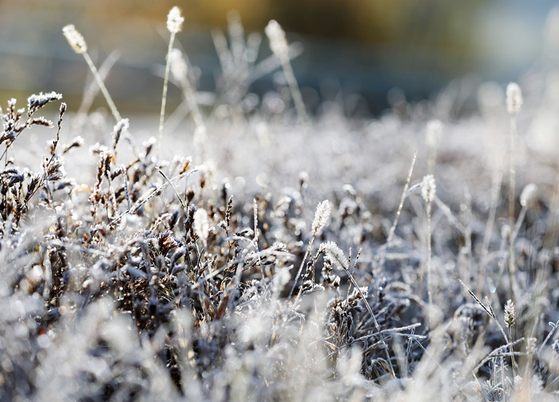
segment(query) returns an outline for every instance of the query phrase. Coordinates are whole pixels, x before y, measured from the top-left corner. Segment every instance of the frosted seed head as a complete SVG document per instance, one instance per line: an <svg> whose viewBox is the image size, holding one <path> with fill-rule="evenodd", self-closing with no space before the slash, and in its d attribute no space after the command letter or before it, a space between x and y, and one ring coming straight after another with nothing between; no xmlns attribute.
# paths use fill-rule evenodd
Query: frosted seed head
<svg viewBox="0 0 559 402"><path fill-rule="evenodd" d="M182 16L179 8L175 6L170 11L168 15L167 22L167 29L168 29L170 33L174 33L175 34L181 31L182 29L182 25L184 21L184 19Z"/></svg>
<svg viewBox="0 0 559 402"><path fill-rule="evenodd" d="M207 211L201 208L196 210L194 214L194 229L197 235L205 242L208 237L209 233L209 223Z"/></svg>
<svg viewBox="0 0 559 402"><path fill-rule="evenodd" d="M514 325L516 319L515 312L515 306L512 300L509 299L504 307L504 318L505 324L508 328Z"/></svg>
<svg viewBox="0 0 559 402"><path fill-rule="evenodd" d="M537 198L537 186L533 183L529 183L531 184L526 185L522 191L520 197L520 204L524 207L528 205Z"/></svg>
<svg viewBox="0 0 559 402"><path fill-rule="evenodd" d="M331 206L328 200L326 200L318 204L313 222L312 223L312 232L313 236L319 235L322 231L328 220L330 216Z"/></svg>
<svg viewBox="0 0 559 402"><path fill-rule="evenodd" d="M76 30L74 25L68 25L63 28L63 33L71 47L77 54L81 54L87 51L87 46L85 41L82 35Z"/></svg>
<svg viewBox="0 0 559 402"><path fill-rule="evenodd" d="M349 262L343 252L334 241L329 241L329 242L321 244L320 248L337 267L344 270L349 270Z"/></svg>
<svg viewBox="0 0 559 402"><path fill-rule="evenodd" d="M288 52L288 46L286 38L285 33L277 21L271 20L265 28L265 32L270 42L270 46L273 52L276 56L281 58L287 56Z"/></svg>
<svg viewBox="0 0 559 402"><path fill-rule="evenodd" d="M433 175L426 175L423 179L421 186L421 193L423 198L427 203L431 203L434 199L436 192L436 184Z"/></svg>
<svg viewBox="0 0 559 402"><path fill-rule="evenodd" d="M62 99L62 95L56 92L44 93L40 92L42 93L38 94L31 95L28 99L28 114L30 115L37 111L48 103Z"/></svg>
<svg viewBox="0 0 559 402"><path fill-rule="evenodd" d="M514 115L518 114L520 112L523 102L522 92L518 84L512 82L508 84L506 91L506 100L507 110L509 114Z"/></svg>

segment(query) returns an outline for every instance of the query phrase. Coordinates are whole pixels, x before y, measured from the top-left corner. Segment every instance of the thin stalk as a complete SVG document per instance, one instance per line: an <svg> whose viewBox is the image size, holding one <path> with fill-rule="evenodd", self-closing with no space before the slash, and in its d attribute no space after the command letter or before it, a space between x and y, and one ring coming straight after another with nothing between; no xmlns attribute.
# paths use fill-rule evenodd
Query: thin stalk
<svg viewBox="0 0 559 402"><path fill-rule="evenodd" d="M491 241L491 236L493 232L493 228L496 217L497 207L499 200L500 189L501 187L504 174L504 165L505 155L503 153L500 165L494 175L492 181L490 210L486 225L481 253L478 278L476 290L478 294L481 294L485 278L487 262L487 258L489 250L489 246Z"/></svg>
<svg viewBox="0 0 559 402"><path fill-rule="evenodd" d="M287 82L291 92L293 98L294 104L301 122L306 125L309 125L309 120L303 100L301 93L296 80L294 72L288 58L283 56L281 62L286 78Z"/></svg>
<svg viewBox="0 0 559 402"><path fill-rule="evenodd" d="M110 109L113 116L118 123L122 118L120 114L103 81L103 80L93 62L87 51L82 53L82 54L92 73L94 78L98 85Z"/></svg>
<svg viewBox="0 0 559 402"><path fill-rule="evenodd" d="M85 51L80 54L82 54L89 68L92 73L94 78L110 109L113 116L117 123L121 121L122 117L117 108L112 98L107 89L101 76L92 60L87 51ZM133 152L136 157L140 154L128 130L124 131L124 136L132 148Z"/></svg>
<svg viewBox="0 0 559 402"><path fill-rule="evenodd" d="M195 124L197 129L205 129L206 127L199 107L196 98L194 90L187 77L180 77L180 84L182 88L183 95L187 103L193 118Z"/></svg>
<svg viewBox="0 0 559 402"><path fill-rule="evenodd" d="M165 71L163 87L162 94L162 98L160 114L158 133L157 152L159 154L161 147L163 129L167 97L169 76L170 70L170 56L173 46L176 34L175 32L171 32L167 53Z"/></svg>
<svg viewBox="0 0 559 402"><path fill-rule="evenodd" d="M426 262L427 270L427 289L428 295L429 313L433 305L432 294L432 279L431 275L432 267L432 256L431 222L431 217L432 203L429 201L426 206L426 211L427 219L426 223L427 227L427 258ZM431 314L429 314L429 321L431 321Z"/></svg>
<svg viewBox="0 0 559 402"><path fill-rule="evenodd" d="M509 140L509 225L510 229L509 246L509 264L508 268L510 287L511 300L516 303L514 291L515 254L514 245L514 240L513 232L515 225L515 170L514 155L515 147L516 125L516 117L513 113L511 117L511 124Z"/></svg>

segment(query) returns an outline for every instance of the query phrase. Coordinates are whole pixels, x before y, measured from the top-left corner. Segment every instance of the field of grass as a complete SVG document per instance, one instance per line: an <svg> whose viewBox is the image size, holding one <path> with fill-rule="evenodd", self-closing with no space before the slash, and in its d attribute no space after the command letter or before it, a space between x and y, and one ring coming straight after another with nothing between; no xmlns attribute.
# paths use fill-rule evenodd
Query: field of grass
<svg viewBox="0 0 559 402"><path fill-rule="evenodd" d="M96 69L88 55L86 42L72 26L63 29L78 58L83 56L94 73L81 105L65 105L61 93L41 93L26 100L1 100L3 168L0 173L0 401L432 401L557 400L559 391L559 314L558 177L559 80L556 73L532 74L505 88L494 83L483 84L477 92L476 114L456 116L464 96L453 86L431 102L411 105L401 99L378 119L349 118L343 102L324 102L313 117L307 113L289 62L292 53L278 24L271 23L267 30L275 57L257 63L258 37L247 40L235 18L228 37L216 33L215 42L223 67L212 106L199 106L195 69L174 46L180 38L181 15L174 9L167 24L171 34L160 118L121 116L102 80L106 71ZM259 99L249 91L253 77L277 70L285 74L276 91ZM167 89L183 91L185 103L176 110L166 110ZM93 96L106 98L108 112L88 110Z"/></svg>

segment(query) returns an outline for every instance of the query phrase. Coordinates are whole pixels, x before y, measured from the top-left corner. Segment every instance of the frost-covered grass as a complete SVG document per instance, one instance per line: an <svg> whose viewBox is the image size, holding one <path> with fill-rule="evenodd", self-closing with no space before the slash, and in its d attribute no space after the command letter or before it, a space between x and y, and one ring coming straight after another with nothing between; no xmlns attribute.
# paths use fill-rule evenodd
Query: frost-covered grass
<svg viewBox="0 0 559 402"><path fill-rule="evenodd" d="M216 32L216 45L224 66L213 108L197 109L193 66L171 63L172 82L185 92L187 120L171 110L163 128L155 117L136 117L127 122L99 112L69 113L56 92L31 96L26 106L13 100L2 103L3 128L0 143L7 149L0 174L1 253L0 310L0 400L26 401L183 400L295 401L376 400L401 401L556 400L559 387L559 345L555 331L559 322L558 263L557 141L550 135L559 124L555 75L527 76L522 107L508 114L503 89L486 83L479 92L479 114L455 119L449 112L455 99L446 92L431 104L403 105L377 119L348 119L337 104L324 104L319 114L310 119L292 100L298 90L288 83L256 104L249 90L251 80L259 74L289 64L289 48L283 48L283 59L255 63L259 39L252 35L247 42L237 19L232 17L229 41ZM515 169L512 223L509 216L510 160ZM513 158L508 157L512 118L517 119ZM37 116L41 110L50 113L59 108L52 123Z"/></svg>

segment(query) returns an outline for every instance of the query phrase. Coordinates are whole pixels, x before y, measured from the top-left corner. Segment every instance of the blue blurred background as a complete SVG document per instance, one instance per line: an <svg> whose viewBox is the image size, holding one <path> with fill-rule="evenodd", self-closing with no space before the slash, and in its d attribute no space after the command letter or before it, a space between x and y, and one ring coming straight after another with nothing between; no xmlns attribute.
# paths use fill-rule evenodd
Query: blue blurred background
<svg viewBox="0 0 559 402"><path fill-rule="evenodd" d="M214 91L221 68L211 36L212 29L227 30L227 14L233 9L238 12L247 33L262 32L269 19L276 19L287 32L288 41L302 44L303 53L293 61L293 67L304 94L310 103L321 99L358 94L362 110L377 113L387 107L394 88L411 100L431 98L454 79L468 76L471 82L495 80L503 84L534 68L546 70L556 66L559 44L558 9L554 10L555 18L548 18L556 2L548 0L287 0L94 0L32 0L18 1L0 0L0 100L51 90L63 93L66 99L81 97L88 73L84 61L69 48L61 32L63 26L73 23L86 39L91 55L99 66L115 49L115 64L106 80L109 89L122 110L157 113L161 90L161 70L164 62L168 37L165 27L166 16L171 6L178 5L183 11L185 22L184 29L177 38L192 64L200 70L199 90ZM260 96L274 86L274 74L268 74L255 81L249 89ZM263 37L259 59L270 55L267 40ZM181 94L170 91L171 102L178 102Z"/></svg>

